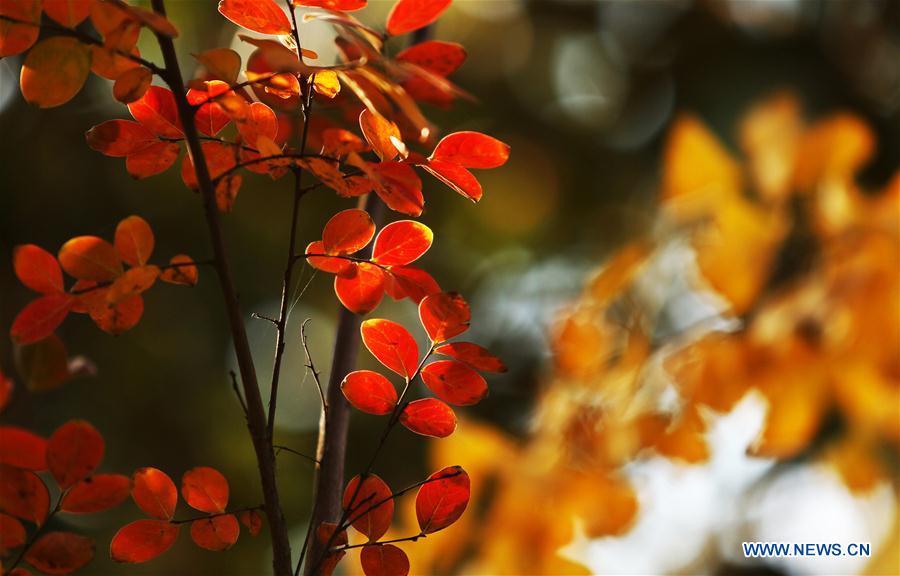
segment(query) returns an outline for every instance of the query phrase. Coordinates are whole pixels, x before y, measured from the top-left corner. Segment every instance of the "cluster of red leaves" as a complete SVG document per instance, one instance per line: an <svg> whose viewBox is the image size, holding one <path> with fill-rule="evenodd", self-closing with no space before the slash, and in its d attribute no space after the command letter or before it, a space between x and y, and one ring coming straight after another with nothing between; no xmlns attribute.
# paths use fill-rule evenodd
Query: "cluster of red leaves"
<svg viewBox="0 0 900 576"><path fill-rule="evenodd" d="M81 236L73 238L64 244L56 257L38 246L29 244L16 247L13 256L15 273L23 285L42 295L26 306L15 319L10 332L14 341L21 346L43 342L44 350L56 345L52 334L70 312L85 313L105 332L116 335L134 327L141 318L144 306L142 294L159 279L172 284L195 285L198 276L196 266L188 256L176 255L165 267L149 264L155 241L153 232L148 223L138 216L129 216L117 225L113 244L97 236ZM63 271L76 280L69 290L65 289Z"/></svg>
<svg viewBox="0 0 900 576"><path fill-rule="evenodd" d="M262 528L262 518L256 509L246 509L237 514L226 512L229 496L229 486L225 477L215 469L208 467L195 467L182 476L181 495L191 508L208 514L188 521L175 521L174 516L178 499L178 492L174 483L167 474L155 468L137 469L131 480L131 495L138 508L152 518L134 521L121 528L114 537L110 545L110 554L115 561L126 563L140 563L148 561L167 551L175 542L182 526L189 522L191 540L202 548L213 551L225 551L236 543L240 534L239 518L252 536L256 536Z"/></svg>
<svg viewBox="0 0 900 576"><path fill-rule="evenodd" d="M332 549L321 564L320 573L329 576L346 553L340 548L347 545L346 527L351 526L369 539L362 547L359 561L366 576L404 576L409 573L410 563L405 552L394 544L378 542L389 531L393 518L396 498L406 491L393 493L387 483L375 474L369 474L362 478L358 475L351 479L345 489L342 504L346 521L339 526L332 523L322 523L317 532L317 537ZM448 527L462 517L470 498L470 480L468 474L458 465L439 470L420 483L415 502L416 515L420 533L405 540L415 540Z"/></svg>
<svg viewBox="0 0 900 576"><path fill-rule="evenodd" d="M89 514L104 511L119 505L127 499L131 483L127 476L116 474L94 474L104 455L105 444L101 434L87 422L74 420L62 425L47 439L15 426L0 426L0 546L0 557L26 544L26 531L22 521L36 525L23 559L39 571L51 574L68 574L87 564L94 556L95 544L91 538L68 531L43 531L50 518L58 513ZM46 478L49 474L60 492L55 505L51 507L51 497ZM11 574L21 576L29 573L17 567Z"/></svg>

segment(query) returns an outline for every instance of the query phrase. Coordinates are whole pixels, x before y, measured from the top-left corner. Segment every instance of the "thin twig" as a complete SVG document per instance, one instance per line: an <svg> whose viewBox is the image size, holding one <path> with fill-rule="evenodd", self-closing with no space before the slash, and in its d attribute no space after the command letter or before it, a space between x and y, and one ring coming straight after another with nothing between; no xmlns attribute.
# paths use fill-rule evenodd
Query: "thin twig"
<svg viewBox="0 0 900 576"><path fill-rule="evenodd" d="M215 265L215 260L205 260L207 261L174 263L158 266L159 270L161 271L186 267L190 267L210 265ZM79 295L87 293L110 286L115 283L115 279L106 281L99 282L89 287L78 289L71 289L68 294Z"/></svg>
<svg viewBox="0 0 900 576"><path fill-rule="evenodd" d="M51 510L43 522L35 530L24 544L22 549L12 564L8 568L10 574L24 558L37 539L43 532L44 528L48 525L54 516L59 512L62 500L68 492L66 488L59 496L55 505Z"/></svg>
<svg viewBox="0 0 900 576"><path fill-rule="evenodd" d="M226 177L240 169L250 166L270 161L275 161L283 159L304 160L302 159L316 158L335 163L340 162L336 158L321 154L316 154L294 153L286 152L282 154L267 156L263 156L240 162L221 173L213 179L213 183L217 183ZM305 189L301 188L302 193Z"/></svg>
<svg viewBox="0 0 900 576"><path fill-rule="evenodd" d="M311 371L319 393L322 405L324 416L327 420L328 408L328 404L326 400L325 393L320 379L320 375L315 366L308 346L308 342L306 334L306 325L312 320L308 318L302 323L300 332L301 336L301 343L305 353L306 359L306 367Z"/></svg>
<svg viewBox="0 0 900 576"><path fill-rule="evenodd" d="M229 373L231 378L233 390L238 400L246 420L248 416L247 406L240 391L237 380L237 376L234 370L230 370Z"/></svg>
<svg viewBox="0 0 900 576"><path fill-rule="evenodd" d="M330 553L334 553L362 547L379 546L387 544L391 544L410 541L414 542L420 539L428 537L426 533L422 532L415 535L406 537L380 541L371 542L367 542L359 544L338 546L340 547L331 548Z"/></svg>
<svg viewBox="0 0 900 576"><path fill-rule="evenodd" d="M265 506L261 504L261 505L247 507L200 516L190 518L175 520L169 520L169 524L178 525L194 522L200 520L205 520L223 516L237 514L248 511L257 511L264 510Z"/></svg>
<svg viewBox="0 0 900 576"><path fill-rule="evenodd" d="M289 447L282 445L273 444L273 448L274 448L276 452L276 456L282 451L284 451L306 459L316 464L319 464L319 461L314 457L298 451Z"/></svg>
<svg viewBox="0 0 900 576"><path fill-rule="evenodd" d="M358 514L351 519L347 519L344 524L338 526L338 530L345 529L380 506L389 501L397 498L412 490L430 483L454 477L463 473L460 470L452 473L437 477L430 478L413 484L382 499L372 504L362 512ZM348 516L360 508L365 501L365 499L358 504L347 509Z"/></svg>

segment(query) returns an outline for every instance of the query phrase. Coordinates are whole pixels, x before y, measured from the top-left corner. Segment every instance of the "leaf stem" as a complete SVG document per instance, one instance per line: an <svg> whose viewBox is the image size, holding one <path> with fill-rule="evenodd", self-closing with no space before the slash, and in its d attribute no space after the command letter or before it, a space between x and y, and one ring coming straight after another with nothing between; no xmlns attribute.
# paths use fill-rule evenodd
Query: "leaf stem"
<svg viewBox="0 0 900 576"><path fill-rule="evenodd" d="M169 524L178 525L190 523L199 520L204 520L229 515L240 514L238 513L249 511L261 511L265 509L265 505L260 504L255 506L250 506L232 510L189 518L176 520L169 520Z"/></svg>

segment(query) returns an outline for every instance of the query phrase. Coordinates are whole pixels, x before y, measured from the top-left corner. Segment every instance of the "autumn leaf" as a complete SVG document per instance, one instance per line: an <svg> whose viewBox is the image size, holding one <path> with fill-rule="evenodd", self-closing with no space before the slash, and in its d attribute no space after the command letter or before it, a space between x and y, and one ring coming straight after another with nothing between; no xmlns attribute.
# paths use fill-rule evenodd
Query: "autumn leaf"
<svg viewBox="0 0 900 576"><path fill-rule="evenodd" d="M369 263L353 263L347 274L335 276L334 287L335 293L342 304L349 310L357 314L367 314L376 308L382 299L384 292L385 274L379 267Z"/></svg>
<svg viewBox="0 0 900 576"><path fill-rule="evenodd" d="M46 458L46 451L47 441L43 438L28 430L15 426L0 426L0 464L5 464L33 471L40 471L47 469Z"/></svg>
<svg viewBox="0 0 900 576"><path fill-rule="evenodd" d="M153 559L171 548L178 536L180 525L161 520L138 520L123 527L115 534L110 545L110 556L114 561L126 563L142 563Z"/></svg>
<svg viewBox="0 0 900 576"><path fill-rule="evenodd" d="M441 288L433 277L422 269L410 266L392 266L386 275L385 288L386 293L396 300L407 298L418 304L427 296L441 292Z"/></svg>
<svg viewBox="0 0 900 576"><path fill-rule="evenodd" d="M405 328L399 324L385 319L370 319L361 323L360 327L363 343L376 359L389 369L408 379L415 374L418 364L419 353L417 343Z"/></svg>
<svg viewBox="0 0 900 576"><path fill-rule="evenodd" d="M29 244L16 247L13 252L13 263L16 276L25 286L37 292L45 294L62 292L64 288L62 274L59 263L50 253L35 245Z"/></svg>
<svg viewBox="0 0 900 576"><path fill-rule="evenodd" d="M58 336L52 334L47 337L32 343L17 346L15 352L16 367L29 390L41 391L55 389L64 383L73 375L65 346Z"/></svg>
<svg viewBox="0 0 900 576"><path fill-rule="evenodd" d="M455 414L451 408L439 400L432 398L426 398L411 402L404 408L400 415L400 422L411 431L417 434L439 438L447 437L455 431L457 422Z"/></svg>
<svg viewBox="0 0 900 576"><path fill-rule="evenodd" d="M198 274L197 267L192 265L194 261L187 255L180 254L172 257L169 263L169 267L161 272L160 279L168 283L192 286L196 285L198 281Z"/></svg>
<svg viewBox="0 0 900 576"><path fill-rule="evenodd" d="M186 472L182 478L181 492L184 499L191 507L204 512L213 513L219 513L224 512L227 506L229 497L229 486L227 481L221 473L210 467L197 467Z"/></svg>
<svg viewBox="0 0 900 576"><path fill-rule="evenodd" d="M142 67L135 67L124 72L116 78L113 88L113 96L118 101L127 104L140 100L151 86L153 73L149 69Z"/></svg>
<svg viewBox="0 0 900 576"><path fill-rule="evenodd" d="M43 481L33 472L4 464L0 464L0 476L3 480L0 484L0 510L23 520L35 523L39 526L43 524L49 513L50 503L49 493Z"/></svg>
<svg viewBox="0 0 900 576"><path fill-rule="evenodd" d="M233 84L237 82L241 67L241 56L235 51L228 48L214 48L203 52L199 54L193 54L194 58L204 66L208 74L215 79L224 81L229 84Z"/></svg>
<svg viewBox="0 0 900 576"><path fill-rule="evenodd" d="M25 556L26 561L39 570L47 574L58 575L68 574L77 570L89 563L93 559L95 546L92 539L75 533L57 531L44 534L31 546Z"/></svg>
<svg viewBox="0 0 900 576"><path fill-rule="evenodd" d="M233 514L227 514L196 520L191 523L190 531L191 539L202 548L213 551L224 551L234 545L238 540L240 529L238 521Z"/></svg>
<svg viewBox="0 0 900 576"><path fill-rule="evenodd" d="M372 261L385 266L402 266L410 264L420 258L430 247L433 240L433 234L430 228L421 223L409 220L403 220L390 223L381 230L376 238L373 246Z"/></svg>
<svg viewBox="0 0 900 576"><path fill-rule="evenodd" d="M0 14L14 19L30 23L28 24L19 24L0 19L0 58L21 53L28 49L37 41L40 31L39 25L41 17L41 0L24 0L24 1L0 3Z"/></svg>
<svg viewBox="0 0 900 576"><path fill-rule="evenodd" d="M90 73L91 61L91 50L74 38L66 36L55 36L40 42L29 52L21 69L20 80L22 94L26 101L42 108L47 108L59 106L71 100L81 89Z"/></svg>
<svg viewBox="0 0 900 576"><path fill-rule="evenodd" d="M362 412L378 415L384 415L392 412L397 403L398 397L395 388L387 378L376 372L365 370L350 372L344 379L341 385L341 389L345 397L350 404Z"/></svg>
<svg viewBox="0 0 900 576"><path fill-rule="evenodd" d="M102 282L111 280L122 274L123 270L119 256L113 245L96 236L80 236L70 240L63 245L58 254L59 261L63 269L70 275L78 279Z"/></svg>
<svg viewBox="0 0 900 576"><path fill-rule="evenodd" d="M218 7L219 12L226 18L232 22L247 29L263 34L291 34L291 24L281 7L273 0L220 0Z"/></svg>
<svg viewBox="0 0 900 576"><path fill-rule="evenodd" d="M63 321L73 306L75 300L73 296L63 293L58 294L49 294L32 301L16 316L11 327L10 334L14 341L20 345L30 344L48 337Z"/></svg>
<svg viewBox="0 0 900 576"><path fill-rule="evenodd" d="M507 368L503 362L484 348L476 344L467 342L456 342L439 346L435 349L435 353L452 357L468 365L477 370L485 372L506 372Z"/></svg>
<svg viewBox="0 0 900 576"><path fill-rule="evenodd" d="M461 517L467 506L470 496L470 480L468 474L460 466L453 466L442 469L428 477L428 482L421 486L416 496L416 516L422 533L428 534L442 530L455 522Z"/></svg>
<svg viewBox="0 0 900 576"><path fill-rule="evenodd" d="M72 486L65 492L60 505L60 510L68 513L83 514L94 513L104 511L119 505L127 499L131 491L131 478L118 474L100 474L85 478Z"/></svg>
<svg viewBox="0 0 900 576"><path fill-rule="evenodd" d="M360 113L359 122L362 133L372 148L382 161L390 161L397 157L405 147L402 142L399 127L394 123L377 114L372 113L367 108Z"/></svg>
<svg viewBox="0 0 900 576"><path fill-rule="evenodd" d="M469 307L465 300L458 294L453 292L444 292L425 297L419 304L419 319L433 343L441 343L462 333L468 329L471 315Z"/></svg>
<svg viewBox="0 0 900 576"><path fill-rule="evenodd" d="M239 520L247 529L252 537L256 536L261 532L263 521L261 516L257 510L245 510L239 514Z"/></svg>
<svg viewBox="0 0 900 576"><path fill-rule="evenodd" d="M377 475L370 474L361 481L359 476L355 476L347 485L343 495L342 505L351 521L353 527L368 537L370 541L376 541L388 531L393 516L394 504L389 486Z"/></svg>
<svg viewBox="0 0 900 576"><path fill-rule="evenodd" d="M134 215L121 220L116 227L114 245L119 256L122 260L131 266L142 266L146 264L152 254L155 241L153 231L145 219Z"/></svg>
<svg viewBox="0 0 900 576"><path fill-rule="evenodd" d="M181 122L178 115L174 96L170 90L157 86L151 86L139 100L128 104L128 108L135 120L156 135L167 138L183 138Z"/></svg>
<svg viewBox="0 0 900 576"><path fill-rule="evenodd" d="M436 146L429 160L446 162L469 168L495 168L505 164L509 156L509 146L501 141L481 133L469 131L452 133L443 138Z"/></svg>
<svg viewBox="0 0 900 576"><path fill-rule="evenodd" d="M375 232L375 226L367 211L356 209L349 209L338 213L329 219L324 228L323 232L322 243L326 254L335 255L352 254L364 248L371 240Z"/></svg>
<svg viewBox="0 0 900 576"><path fill-rule="evenodd" d="M140 123L126 120L109 120L91 128L86 134L86 139L89 147L108 156L117 157L123 157L131 155L146 149L155 144L160 143L154 134Z"/></svg>
<svg viewBox="0 0 900 576"><path fill-rule="evenodd" d="M167 474L155 468L147 467L135 471L132 480L132 488L131 495L135 502L142 511L152 517L167 521L172 519L177 502L178 494L174 483Z"/></svg>
<svg viewBox="0 0 900 576"><path fill-rule="evenodd" d="M25 529L19 520L11 516L0 513L0 555L6 556L10 550L18 547L24 544L26 540L26 533Z"/></svg>
<svg viewBox="0 0 900 576"><path fill-rule="evenodd" d="M105 449L105 443L99 432L91 425L85 421L73 420L59 427L51 436L48 441L46 455L48 468L62 489L69 488L77 482L87 477L96 469L103 457Z"/></svg>
<svg viewBox="0 0 900 576"><path fill-rule="evenodd" d="M332 545L338 547L347 545L348 541L346 530L342 530L336 534L337 524L326 522L322 522L316 530L316 539L324 546ZM323 576L330 576L339 562L347 553L341 550L327 554L321 563L319 570Z"/></svg>
<svg viewBox="0 0 900 576"><path fill-rule="evenodd" d="M360 560L365 576L406 576L409 574L410 564L408 557L402 549L390 544L385 545L367 546L362 549L360 556Z"/></svg>
<svg viewBox="0 0 900 576"><path fill-rule="evenodd" d="M450 360L440 360L429 364L422 370L421 377L426 386L440 398L448 403L456 405L472 405L477 403L487 395L488 391L487 384L482 376L464 364Z"/></svg>
<svg viewBox="0 0 900 576"><path fill-rule="evenodd" d="M395 36L407 33L431 24L448 8L452 0L398 0L391 10L387 18L387 29L388 33Z"/></svg>

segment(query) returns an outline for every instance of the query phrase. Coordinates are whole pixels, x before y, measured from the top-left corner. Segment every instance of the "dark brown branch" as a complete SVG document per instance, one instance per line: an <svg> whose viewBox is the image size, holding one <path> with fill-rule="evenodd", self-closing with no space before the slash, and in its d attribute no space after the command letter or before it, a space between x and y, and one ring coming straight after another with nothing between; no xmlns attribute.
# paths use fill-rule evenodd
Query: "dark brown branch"
<svg viewBox="0 0 900 576"><path fill-rule="evenodd" d="M43 523L39 525L24 544L22 549L11 565L7 568L8 572L4 571L4 574L11 573L22 561L37 539L43 532L45 528L59 511L61 503L68 490L64 490L59 496L55 505L50 511Z"/></svg>
<svg viewBox="0 0 900 576"><path fill-rule="evenodd" d="M248 413L247 406L240 391L237 380L237 377L235 371L230 369L229 373L231 378L233 390L238 400L243 412L245 419L249 418L248 417Z"/></svg>
<svg viewBox="0 0 900 576"><path fill-rule="evenodd" d="M347 513L348 519L340 525L337 531L345 529L353 524L358 520L385 503L389 501L397 498L412 490L433 482L450 478L460 475L462 471L458 471L445 475L431 478L415 483L380 500L371 504L363 511L349 519L349 515L358 510L365 501L361 501L357 506L348 508Z"/></svg>
<svg viewBox="0 0 900 576"><path fill-rule="evenodd" d="M246 507L223 512L204 515L185 519L175 520L170 520L169 523L172 524L177 525L189 523L199 520L203 520L223 516L237 514L247 511L261 511L265 509L265 505L254 506Z"/></svg>
<svg viewBox="0 0 900 576"><path fill-rule="evenodd" d="M164 70L152 62L130 53L122 50L107 47L103 41L78 30L51 23L37 23L18 19L4 15L0 15L0 20L20 25L36 27L42 30L49 30L61 35L74 38L85 44L93 45L108 49L117 55L132 61L148 68L156 75L163 76Z"/></svg>
<svg viewBox="0 0 900 576"><path fill-rule="evenodd" d="M321 401L323 414L323 418L327 418L328 406L325 396L324 390L322 386L319 373L316 368L314 363L308 346L308 342L305 330L307 324L311 319L307 318L301 326L301 343L305 353L306 359L306 367L311 371L319 393Z"/></svg>
<svg viewBox="0 0 900 576"><path fill-rule="evenodd" d="M184 82L174 45L171 38L156 34L164 58L166 69L163 77L173 91L191 159L195 168L199 189L202 195L205 216L212 244L215 262L247 405L247 421L258 464L267 517L271 535L273 558L273 568L275 576L291 576L292 570L290 543L278 492L274 452L266 432L266 416L258 384L256 372L223 236L215 195L215 187L210 175L195 122L192 108L187 100ZM164 0L151 0L154 11L165 16Z"/></svg>

